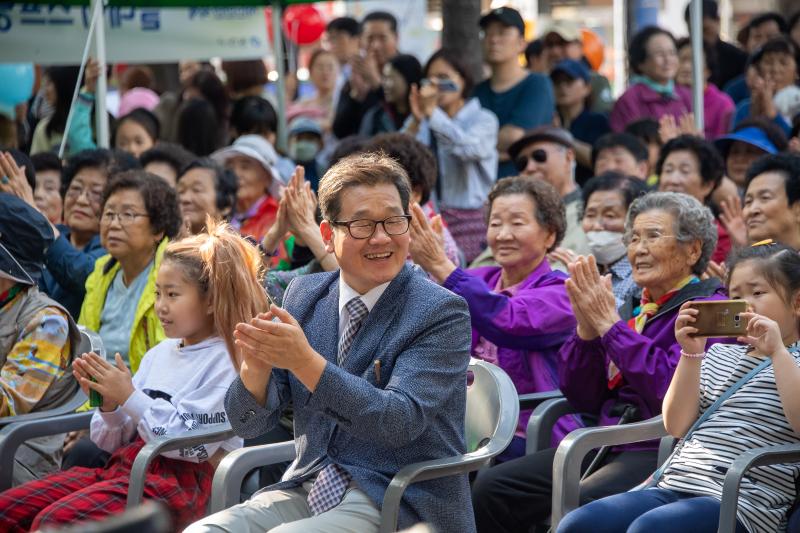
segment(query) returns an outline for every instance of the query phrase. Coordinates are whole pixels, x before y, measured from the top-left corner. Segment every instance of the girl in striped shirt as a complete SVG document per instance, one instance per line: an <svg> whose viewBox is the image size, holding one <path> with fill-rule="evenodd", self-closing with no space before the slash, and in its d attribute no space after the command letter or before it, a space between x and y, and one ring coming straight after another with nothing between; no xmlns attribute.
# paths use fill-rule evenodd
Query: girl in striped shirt
<svg viewBox="0 0 800 533"><path fill-rule="evenodd" d="M741 250L729 259L728 291L731 298L747 300L750 309L741 316L747 323L746 335L737 339L741 344L714 344L704 354L705 338L690 336L698 331L693 325L698 311L686 303L681 309L675 326L682 356L663 402L663 416L667 432L682 439L694 423L724 392L768 357L772 360L732 395L682 443L654 487L613 496L593 502L569 514L559 525L558 532L642 532L653 533L683 531L717 532L723 483L727 471L737 457L750 449L800 442L800 328L800 255L791 248L776 244L763 244ZM795 481L800 473L800 464L780 464L751 469L743 479L740 490L736 533L785 531L788 512L796 498Z"/></svg>

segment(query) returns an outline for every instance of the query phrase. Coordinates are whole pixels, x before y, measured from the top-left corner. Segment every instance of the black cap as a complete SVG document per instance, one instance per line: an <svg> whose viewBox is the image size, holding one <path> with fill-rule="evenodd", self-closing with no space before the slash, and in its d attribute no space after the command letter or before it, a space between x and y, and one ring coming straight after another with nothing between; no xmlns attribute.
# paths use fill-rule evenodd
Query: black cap
<svg viewBox="0 0 800 533"><path fill-rule="evenodd" d="M528 131L524 136L509 146L508 152L512 160L516 159L519 152L527 146L535 142L546 141L557 143L569 148L574 149L574 138L570 132L562 128L548 125L540 126Z"/></svg>
<svg viewBox="0 0 800 533"><path fill-rule="evenodd" d="M518 11L509 7L501 7L492 10L480 17L479 26L484 29L491 21L497 21L505 26L512 27L516 27L523 36L525 32L525 27L523 19Z"/></svg>
<svg viewBox="0 0 800 533"><path fill-rule="evenodd" d="M17 196L5 193L0 193L0 271L4 277L8 277L16 281L28 284L34 283L41 275L46 251L54 240L54 235L51 225L44 216Z"/></svg>

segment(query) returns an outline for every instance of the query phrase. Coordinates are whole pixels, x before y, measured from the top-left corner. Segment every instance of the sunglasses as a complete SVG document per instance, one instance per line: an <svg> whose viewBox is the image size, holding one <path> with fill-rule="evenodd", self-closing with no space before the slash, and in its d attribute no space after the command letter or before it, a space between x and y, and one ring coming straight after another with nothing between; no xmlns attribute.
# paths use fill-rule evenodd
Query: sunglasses
<svg viewBox="0 0 800 533"><path fill-rule="evenodd" d="M523 171L528 165L529 159L532 159L536 162L541 164L546 162L548 158L548 154L546 150L542 149L536 149L528 156L521 156L515 159L515 166L518 171Z"/></svg>

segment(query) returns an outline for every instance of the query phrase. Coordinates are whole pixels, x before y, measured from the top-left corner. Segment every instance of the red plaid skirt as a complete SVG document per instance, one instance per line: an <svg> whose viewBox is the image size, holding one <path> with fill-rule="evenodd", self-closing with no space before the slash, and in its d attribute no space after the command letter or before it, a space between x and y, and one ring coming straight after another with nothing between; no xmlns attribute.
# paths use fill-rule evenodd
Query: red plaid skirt
<svg viewBox="0 0 800 533"><path fill-rule="evenodd" d="M91 468L75 467L63 472L59 472L8 490L0 494L0 532L12 532L33 531L46 526L61 526L89 520L98 521L110 515L124 512L126 504L130 470L137 454L145 444L138 436L135 441L114 451L105 468ZM179 530L204 516L208 498L210 494L214 470L209 463L192 463L158 456L151 464L146 479L143 498L161 501L169 509L175 530Z"/></svg>

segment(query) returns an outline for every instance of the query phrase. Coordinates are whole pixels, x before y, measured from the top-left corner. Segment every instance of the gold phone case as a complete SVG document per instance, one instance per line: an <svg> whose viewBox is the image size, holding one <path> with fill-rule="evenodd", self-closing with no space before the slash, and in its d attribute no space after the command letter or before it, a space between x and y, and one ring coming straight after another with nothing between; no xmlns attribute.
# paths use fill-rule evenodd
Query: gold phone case
<svg viewBox="0 0 800 533"><path fill-rule="evenodd" d="M699 330L692 336L709 337L737 337L745 334L746 323L739 315L747 310L747 302L743 300L718 300L716 301L704 301L692 302L692 306L699 311L694 326Z"/></svg>

